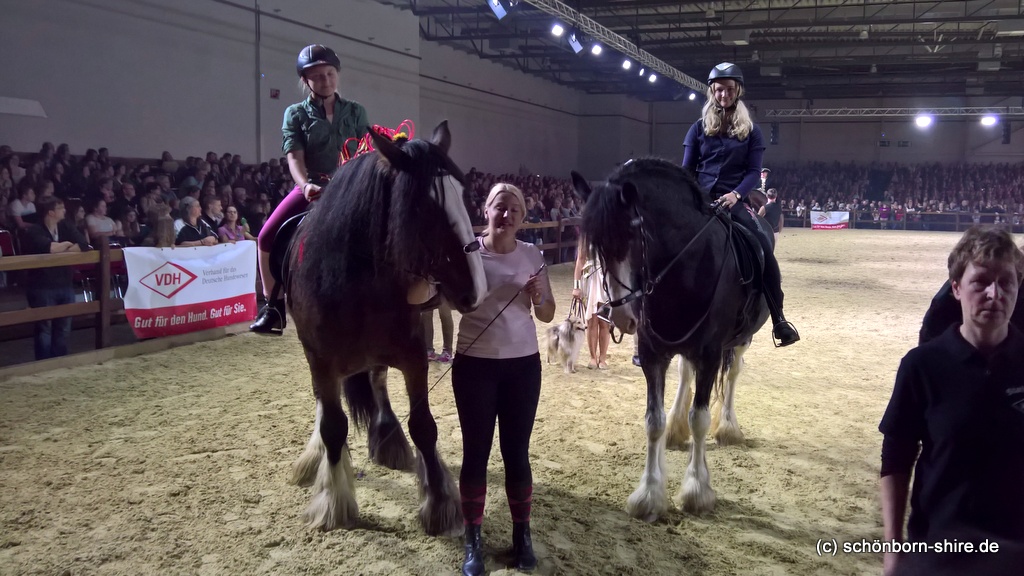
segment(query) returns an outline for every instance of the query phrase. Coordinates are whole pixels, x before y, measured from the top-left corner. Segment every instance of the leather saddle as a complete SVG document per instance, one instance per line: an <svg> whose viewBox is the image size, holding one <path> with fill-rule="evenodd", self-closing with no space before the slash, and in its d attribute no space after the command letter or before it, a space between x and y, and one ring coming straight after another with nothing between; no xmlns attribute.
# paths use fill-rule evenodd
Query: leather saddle
<svg viewBox="0 0 1024 576"><path fill-rule="evenodd" d="M764 264L764 253L761 244L751 231L742 225L733 221L733 230L731 246L739 275L741 285L753 284L760 287Z"/></svg>

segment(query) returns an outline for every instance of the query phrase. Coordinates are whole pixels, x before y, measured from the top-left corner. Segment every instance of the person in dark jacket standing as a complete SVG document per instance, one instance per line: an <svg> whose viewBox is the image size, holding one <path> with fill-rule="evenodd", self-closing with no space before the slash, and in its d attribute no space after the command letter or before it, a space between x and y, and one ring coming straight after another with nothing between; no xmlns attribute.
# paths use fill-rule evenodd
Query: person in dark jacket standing
<svg viewBox="0 0 1024 576"><path fill-rule="evenodd" d="M53 254L85 251L91 249L78 230L64 218L66 211L63 201L53 195L40 201L37 212L42 216L41 223L31 225L26 231L23 244L26 254ZM34 269L28 276L26 295L30 308L62 305L74 303L73 272L70 266ZM39 360L66 355L68 351L68 340L71 328L71 317L37 321L35 325L34 345L35 359Z"/></svg>

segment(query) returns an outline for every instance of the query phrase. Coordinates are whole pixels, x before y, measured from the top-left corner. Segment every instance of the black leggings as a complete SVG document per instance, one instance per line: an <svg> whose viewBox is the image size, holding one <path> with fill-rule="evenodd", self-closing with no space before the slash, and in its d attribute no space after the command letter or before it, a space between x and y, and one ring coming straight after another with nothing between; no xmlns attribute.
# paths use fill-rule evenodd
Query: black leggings
<svg viewBox="0 0 1024 576"><path fill-rule="evenodd" d="M529 445L538 404L541 385L541 368L540 353L529 356L510 359L487 359L457 354L453 360L452 381L463 437L463 461L460 476L460 483L471 485L486 485L487 465L493 441L495 422L499 423L499 443L505 468L506 486L524 486L532 484L532 474L529 459Z"/></svg>

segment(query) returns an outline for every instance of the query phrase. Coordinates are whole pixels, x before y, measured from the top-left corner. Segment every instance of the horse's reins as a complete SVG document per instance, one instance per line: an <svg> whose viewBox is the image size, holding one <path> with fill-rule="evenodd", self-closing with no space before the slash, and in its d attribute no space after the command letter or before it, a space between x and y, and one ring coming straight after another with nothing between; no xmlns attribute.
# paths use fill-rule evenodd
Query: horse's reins
<svg viewBox="0 0 1024 576"><path fill-rule="evenodd" d="M671 269L714 222L719 221L726 229L725 247L731 242L732 227L722 222L720 218L722 204L718 201L712 203L714 214L705 224L662 270L653 280L648 277L648 252L647 237L643 225L643 218L635 204L633 208L636 216L632 224L639 229L641 248L641 259L640 270L643 288L632 288L624 283L609 270L604 280L604 291L610 293L607 283L608 275L620 286L630 291L624 296L608 303L611 308L620 307L640 298L641 306L641 319L645 324L650 335L665 346L677 346L686 342L703 324L710 312L711 306L707 307L704 313L683 337L674 341L669 341L657 334L646 310L644 297L652 294L657 286ZM719 269L713 292L717 293L725 268L724 261ZM621 336L617 342L621 342Z"/></svg>

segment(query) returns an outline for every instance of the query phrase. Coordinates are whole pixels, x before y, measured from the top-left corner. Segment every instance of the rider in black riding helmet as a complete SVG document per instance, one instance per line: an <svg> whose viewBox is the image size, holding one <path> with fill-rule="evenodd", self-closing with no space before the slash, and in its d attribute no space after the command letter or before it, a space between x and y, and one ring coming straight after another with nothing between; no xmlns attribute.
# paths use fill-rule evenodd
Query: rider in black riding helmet
<svg viewBox="0 0 1024 576"><path fill-rule="evenodd" d="M722 207L729 209L734 220L753 232L763 246L765 264L763 278L763 289L773 322L773 337L784 347L801 339L794 326L784 318L780 270L768 237L773 231L763 231L745 199L758 185L765 146L761 131L753 122L745 105L740 99L743 94L743 77L739 68L733 63L721 63L713 68L708 79L707 101L703 108L702 117L689 130L684 141L683 167L694 173L700 186L719 202Z"/></svg>
<svg viewBox="0 0 1024 576"><path fill-rule="evenodd" d="M274 294L275 283L270 266L270 252L280 226L289 218L305 211L338 166L340 153L347 139L360 138L367 133L369 126L366 110L359 103L341 98L336 91L341 63L336 53L326 46L315 44L304 47L298 56L296 68L302 88L309 95L306 99L287 108L284 114L283 129L283 150L287 156L289 169L296 186L277 207L261 229L258 239L258 258L264 293L267 303L249 329L254 332L281 334L286 324L285 309L283 294ZM350 142L348 153L355 154L355 144Z"/></svg>

